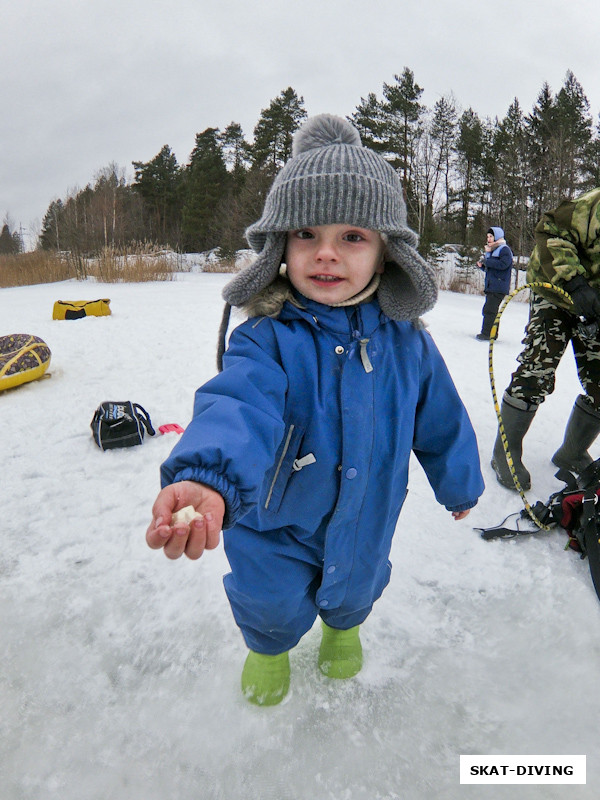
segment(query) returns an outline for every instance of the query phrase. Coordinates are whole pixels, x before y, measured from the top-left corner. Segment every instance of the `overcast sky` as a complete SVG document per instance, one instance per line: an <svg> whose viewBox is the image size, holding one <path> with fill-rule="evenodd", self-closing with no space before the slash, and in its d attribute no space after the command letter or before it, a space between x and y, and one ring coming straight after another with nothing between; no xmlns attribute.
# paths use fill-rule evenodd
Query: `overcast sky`
<svg viewBox="0 0 600 800"><path fill-rule="evenodd" d="M308 114L327 112L348 116L370 91L378 94L407 65L424 91L422 101L431 107L438 98L451 92L462 109L472 106L481 116L502 117L516 96L527 113L533 105L545 80L556 93L570 68L585 90L596 123L600 109L600 11L597 0L496 0L270 0L170 0L166 2L150 0L0 0L0 223L8 213L14 228L37 232L50 202L93 181L97 172L114 161L133 177L132 160L149 161L168 143L182 165L187 162L197 132L239 121L249 140L260 113L283 89L291 86L303 97Z"/></svg>

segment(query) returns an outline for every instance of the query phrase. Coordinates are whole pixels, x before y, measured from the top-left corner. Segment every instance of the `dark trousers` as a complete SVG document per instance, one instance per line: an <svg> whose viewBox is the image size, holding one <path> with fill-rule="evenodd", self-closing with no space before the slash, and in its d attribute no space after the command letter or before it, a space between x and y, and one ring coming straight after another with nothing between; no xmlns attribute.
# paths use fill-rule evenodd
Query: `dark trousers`
<svg viewBox="0 0 600 800"><path fill-rule="evenodd" d="M505 296L503 293L495 292L485 292L485 302L482 310L483 320L481 333L487 337L489 337L497 314L501 303Z"/></svg>

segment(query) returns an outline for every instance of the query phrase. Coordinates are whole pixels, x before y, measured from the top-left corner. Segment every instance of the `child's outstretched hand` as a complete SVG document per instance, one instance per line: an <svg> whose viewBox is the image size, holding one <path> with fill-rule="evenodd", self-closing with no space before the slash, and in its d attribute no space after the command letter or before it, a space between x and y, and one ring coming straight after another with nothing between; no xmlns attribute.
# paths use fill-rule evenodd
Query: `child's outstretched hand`
<svg viewBox="0 0 600 800"><path fill-rule="evenodd" d="M463 519L470 513L470 509L468 509L464 511L459 511L451 512L453 517L455 521L458 521Z"/></svg>
<svg viewBox="0 0 600 800"><path fill-rule="evenodd" d="M206 549L213 549L218 546L225 512L225 504L220 494L206 485L191 481L183 481L166 486L158 495L152 509L153 519L146 532L146 540L149 547L153 549L163 548L166 556L171 559L177 559L184 553L189 559L198 559ZM201 516L187 522L183 520L173 522L172 517L174 513L191 505Z"/></svg>

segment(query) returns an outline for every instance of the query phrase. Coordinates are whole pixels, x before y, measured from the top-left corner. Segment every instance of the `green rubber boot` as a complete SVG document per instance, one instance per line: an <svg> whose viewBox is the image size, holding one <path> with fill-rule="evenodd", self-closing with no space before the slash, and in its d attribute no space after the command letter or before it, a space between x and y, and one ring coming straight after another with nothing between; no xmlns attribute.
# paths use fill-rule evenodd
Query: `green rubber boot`
<svg viewBox="0 0 600 800"><path fill-rule="evenodd" d="M319 652L318 663L321 672L329 678L346 679L354 676L362 669L362 648L359 636L359 625L346 630L335 629L327 626L323 621L322 625L323 631L321 644Z"/></svg>
<svg viewBox="0 0 600 800"><path fill-rule="evenodd" d="M526 491L531 488L531 480L530 473L522 463L523 439L533 420L537 410L537 406L512 397L505 392L501 407L501 413L505 435L511 455L513 466L522 489ZM491 462L491 466L495 471L498 482L510 490L517 491L514 482L508 463L500 432L498 429Z"/></svg>
<svg viewBox="0 0 600 800"><path fill-rule="evenodd" d="M552 462L560 468L566 469L577 474L582 472L594 461L587 450L594 442L600 433L600 414L580 396L575 402L565 431L563 445L552 455Z"/></svg>
<svg viewBox="0 0 600 800"><path fill-rule="evenodd" d="M268 706L275 705L281 702L288 692L290 681L290 672L289 655L288 651L277 655L265 655L250 650L243 668L241 680L242 691L245 697L249 702L262 706Z"/></svg>

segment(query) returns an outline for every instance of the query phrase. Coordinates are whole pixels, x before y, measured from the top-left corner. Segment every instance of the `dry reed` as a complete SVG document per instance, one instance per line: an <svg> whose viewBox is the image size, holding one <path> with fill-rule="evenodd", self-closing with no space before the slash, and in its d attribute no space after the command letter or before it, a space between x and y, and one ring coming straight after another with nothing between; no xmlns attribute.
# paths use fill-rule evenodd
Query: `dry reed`
<svg viewBox="0 0 600 800"><path fill-rule="evenodd" d="M114 283L119 282L139 282L172 280L178 265L174 255L144 245L140 245L127 251L107 248L97 257L87 258L79 254L71 253L65 254L39 250L15 255L0 255L0 287L21 286L55 282L73 279L83 280L91 276L100 282Z"/></svg>
<svg viewBox="0 0 600 800"><path fill-rule="evenodd" d="M123 282L127 283L172 280L177 269L177 261L169 256L173 255L146 245L137 245L133 248L128 250L118 250L111 248L105 248L98 257L87 260L87 275L94 277L100 282L112 283Z"/></svg>
<svg viewBox="0 0 600 800"><path fill-rule="evenodd" d="M239 267L237 266L235 257L223 258L209 259L203 264L202 271L209 273L234 273L239 271Z"/></svg>
<svg viewBox="0 0 600 800"><path fill-rule="evenodd" d="M73 270L73 265L68 263L66 259L54 253L45 251L35 251L14 255L0 255L0 287L22 286L61 281L77 277Z"/></svg>

